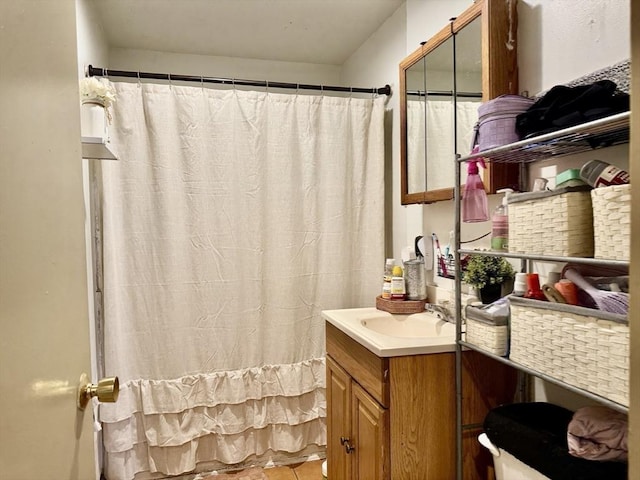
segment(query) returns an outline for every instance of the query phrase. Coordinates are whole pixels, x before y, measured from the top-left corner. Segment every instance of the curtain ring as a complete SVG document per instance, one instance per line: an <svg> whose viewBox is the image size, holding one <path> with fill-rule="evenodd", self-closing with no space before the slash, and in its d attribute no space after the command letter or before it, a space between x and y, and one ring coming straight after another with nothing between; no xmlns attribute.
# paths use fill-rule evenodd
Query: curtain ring
<svg viewBox="0 0 640 480"><path fill-rule="evenodd" d="M137 84L138 88L141 88L141 82L140 71L137 71Z"/></svg>
<svg viewBox="0 0 640 480"><path fill-rule="evenodd" d="M170 89L172 89L172 82L171 75L170 73L166 75L168 75L168 80Z"/></svg>
<svg viewBox="0 0 640 480"><path fill-rule="evenodd" d="M265 84L266 82L265 93L269 93L269 81L267 80L266 79Z"/></svg>
<svg viewBox="0 0 640 480"><path fill-rule="evenodd" d="M350 98L353 98L353 86L351 86L350 89Z"/></svg>

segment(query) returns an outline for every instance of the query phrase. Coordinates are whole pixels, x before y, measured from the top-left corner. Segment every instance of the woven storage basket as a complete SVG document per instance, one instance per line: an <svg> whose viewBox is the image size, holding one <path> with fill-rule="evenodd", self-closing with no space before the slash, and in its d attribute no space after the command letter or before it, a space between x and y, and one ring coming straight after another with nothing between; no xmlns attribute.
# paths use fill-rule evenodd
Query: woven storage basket
<svg viewBox="0 0 640 480"><path fill-rule="evenodd" d="M508 195L509 238L508 243L508 252L519 253L584 257L593 257L593 214L589 187L568 187L553 191L516 194Z"/></svg>
<svg viewBox="0 0 640 480"><path fill-rule="evenodd" d="M594 257L628 261L630 256L630 222L631 200L631 184L596 188L591 191L593 210L594 234Z"/></svg>
<svg viewBox="0 0 640 480"><path fill-rule="evenodd" d="M522 365L560 380L568 384L602 396L624 405L629 405L629 327L625 316L585 308L513 297L509 297L511 305L510 359Z"/></svg>
<svg viewBox="0 0 640 480"><path fill-rule="evenodd" d="M426 300L392 300L383 298L380 296L376 296L376 308L393 314L408 314L424 312L425 308Z"/></svg>
<svg viewBox="0 0 640 480"><path fill-rule="evenodd" d="M466 330L466 341L471 344L476 345L489 352L499 356L506 356L508 351L508 343L509 333L507 325L498 326L485 323L477 320L467 319Z"/></svg>
<svg viewBox="0 0 640 480"><path fill-rule="evenodd" d="M465 309L466 331L465 338L467 342L480 347L484 350L499 356L507 356L509 344L508 316L496 318L492 318L484 314L482 309L471 306L467 306Z"/></svg>

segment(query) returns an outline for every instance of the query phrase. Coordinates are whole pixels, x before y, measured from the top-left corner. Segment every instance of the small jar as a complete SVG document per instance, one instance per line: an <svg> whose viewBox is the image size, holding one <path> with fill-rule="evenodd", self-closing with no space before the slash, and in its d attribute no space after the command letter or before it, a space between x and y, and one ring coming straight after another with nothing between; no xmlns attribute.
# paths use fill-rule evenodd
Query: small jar
<svg viewBox="0 0 640 480"><path fill-rule="evenodd" d="M540 287L539 279L539 275L536 273L531 273L527 275L527 291L524 297L526 298L545 301L546 297Z"/></svg>
<svg viewBox="0 0 640 480"><path fill-rule="evenodd" d="M515 277L513 290L513 294L517 296L522 297L527 293L527 273L516 273Z"/></svg>

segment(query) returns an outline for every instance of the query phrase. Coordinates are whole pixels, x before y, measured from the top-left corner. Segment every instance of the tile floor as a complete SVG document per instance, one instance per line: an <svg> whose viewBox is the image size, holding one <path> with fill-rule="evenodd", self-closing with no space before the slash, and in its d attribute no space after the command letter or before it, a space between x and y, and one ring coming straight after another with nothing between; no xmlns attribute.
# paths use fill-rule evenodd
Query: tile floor
<svg viewBox="0 0 640 480"><path fill-rule="evenodd" d="M269 480L322 480L321 466L324 460L318 460L316 461L310 461L283 467L268 468L264 470Z"/></svg>

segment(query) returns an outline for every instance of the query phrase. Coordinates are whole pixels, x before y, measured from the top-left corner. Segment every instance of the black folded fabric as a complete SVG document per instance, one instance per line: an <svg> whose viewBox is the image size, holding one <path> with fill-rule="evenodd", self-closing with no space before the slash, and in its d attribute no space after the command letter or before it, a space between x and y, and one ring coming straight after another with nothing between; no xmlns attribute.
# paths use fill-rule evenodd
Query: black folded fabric
<svg viewBox="0 0 640 480"><path fill-rule="evenodd" d="M567 436L568 426L573 416L573 412L557 405L541 402L519 403L501 406L490 411L484 421L484 430L491 442L542 474L553 480L626 480L628 468L626 463L593 461L575 457L569 454Z"/></svg>
<svg viewBox="0 0 640 480"><path fill-rule="evenodd" d="M526 111L516 116L516 129L521 139L542 134L569 127L629 110L629 95L621 92L616 92L616 84L609 80L600 80L588 85L569 87L562 85L555 86L536 102Z"/></svg>

